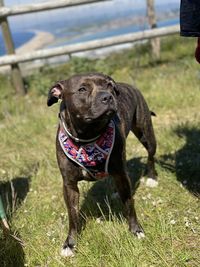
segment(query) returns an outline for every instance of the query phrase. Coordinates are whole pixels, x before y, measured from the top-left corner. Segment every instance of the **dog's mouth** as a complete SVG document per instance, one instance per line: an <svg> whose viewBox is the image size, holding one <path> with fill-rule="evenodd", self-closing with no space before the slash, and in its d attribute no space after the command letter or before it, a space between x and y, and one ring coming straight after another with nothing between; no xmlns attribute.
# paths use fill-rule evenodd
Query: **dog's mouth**
<svg viewBox="0 0 200 267"><path fill-rule="evenodd" d="M108 110L107 110L96 116L95 115L93 116L88 116L84 117L85 122L90 123L106 121L110 120L114 115L115 114L117 110L115 109L110 109Z"/></svg>

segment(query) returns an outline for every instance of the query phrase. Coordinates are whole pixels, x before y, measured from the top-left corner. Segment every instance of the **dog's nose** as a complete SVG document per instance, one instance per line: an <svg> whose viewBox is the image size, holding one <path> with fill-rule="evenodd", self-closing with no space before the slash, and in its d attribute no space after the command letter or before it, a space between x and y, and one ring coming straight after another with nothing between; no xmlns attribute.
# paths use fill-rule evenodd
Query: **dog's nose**
<svg viewBox="0 0 200 267"><path fill-rule="evenodd" d="M106 105L112 103L113 99L112 95L109 93L104 92L104 93L101 94L101 102Z"/></svg>

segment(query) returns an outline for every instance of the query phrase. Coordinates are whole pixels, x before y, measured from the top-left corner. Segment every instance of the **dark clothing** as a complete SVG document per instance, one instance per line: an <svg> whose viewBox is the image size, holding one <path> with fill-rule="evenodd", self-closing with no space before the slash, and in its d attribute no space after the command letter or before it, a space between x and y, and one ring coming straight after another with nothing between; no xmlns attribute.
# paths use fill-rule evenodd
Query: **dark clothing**
<svg viewBox="0 0 200 267"><path fill-rule="evenodd" d="M181 0L180 15L180 26L181 30L180 34L183 36L194 37L200 37L200 0Z"/></svg>

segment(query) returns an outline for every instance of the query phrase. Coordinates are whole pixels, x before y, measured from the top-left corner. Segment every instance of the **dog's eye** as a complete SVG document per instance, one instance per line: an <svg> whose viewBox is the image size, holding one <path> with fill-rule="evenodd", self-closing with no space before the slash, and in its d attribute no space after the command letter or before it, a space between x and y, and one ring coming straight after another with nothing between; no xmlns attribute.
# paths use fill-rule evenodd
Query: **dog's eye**
<svg viewBox="0 0 200 267"><path fill-rule="evenodd" d="M80 87L78 90L80 93L85 92L88 90L84 87Z"/></svg>

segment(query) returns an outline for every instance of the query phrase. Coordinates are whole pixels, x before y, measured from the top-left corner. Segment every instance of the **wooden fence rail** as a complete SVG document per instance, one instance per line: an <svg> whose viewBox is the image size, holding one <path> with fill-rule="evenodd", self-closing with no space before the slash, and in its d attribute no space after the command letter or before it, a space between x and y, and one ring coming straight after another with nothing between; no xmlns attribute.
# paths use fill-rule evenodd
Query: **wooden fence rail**
<svg viewBox="0 0 200 267"><path fill-rule="evenodd" d="M69 45L48 49L39 50L28 53L15 55L9 55L0 57L0 66L13 64L25 62L34 60L38 59L42 59L51 57L76 53L90 50L100 48L112 46L122 44L128 43L132 43L138 41L164 36L177 33L180 31L179 24L174 26L164 27L155 29L147 30L139 32L112 37L90 41L82 43L72 44L74 45Z"/></svg>
<svg viewBox="0 0 200 267"><path fill-rule="evenodd" d="M5 7L5 6L0 8L0 18L9 16L18 15L36 12L49 10L54 9L62 8L66 7L70 7L79 5L88 4L99 2L111 1L109 0L60 0L53 2L51 1L37 4L33 4L9 7Z"/></svg>

